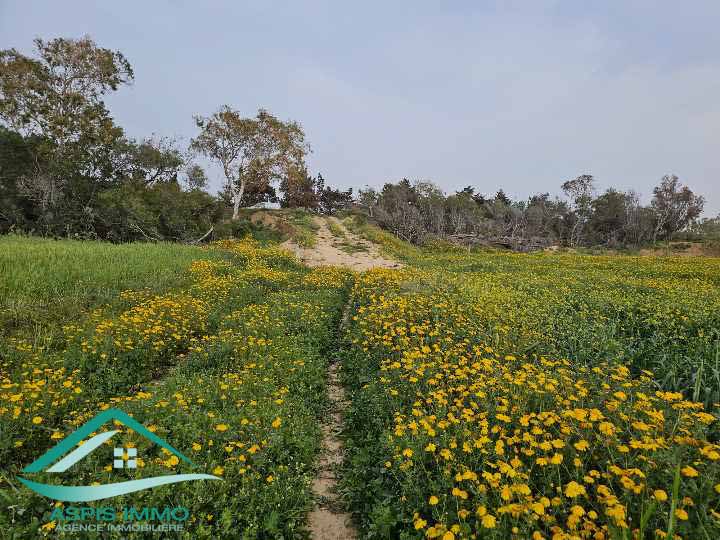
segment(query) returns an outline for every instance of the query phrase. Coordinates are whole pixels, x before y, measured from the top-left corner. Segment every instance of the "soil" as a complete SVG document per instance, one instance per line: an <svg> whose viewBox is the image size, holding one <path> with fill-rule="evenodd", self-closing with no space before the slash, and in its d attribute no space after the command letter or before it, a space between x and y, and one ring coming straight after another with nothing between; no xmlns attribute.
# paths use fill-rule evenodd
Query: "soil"
<svg viewBox="0 0 720 540"><path fill-rule="evenodd" d="M380 253L377 245L359 237L344 227L338 219L333 217L321 218L315 216L314 221L319 227L316 236L316 245L311 248L304 248L289 240L283 243L282 247L292 252L304 263L309 266L319 266L330 265L346 267L356 271L363 271L374 268L400 268L402 265L396 261L383 257ZM332 222L343 231L344 237L335 237L328 228L326 219ZM341 250L341 246L350 247L350 252Z"/></svg>
<svg viewBox="0 0 720 540"><path fill-rule="evenodd" d="M337 493L337 473L343 459L342 444L338 436L342 428L342 412L346 405L344 392L338 381L337 373L338 363L331 363L328 370L328 390L330 401L330 414L326 423L322 426L323 436L321 454L318 465L318 471L313 483L313 489L317 500L315 508L310 512L308 520L312 538L316 540L352 540L358 537L351 521L351 515L345 511L341 495Z"/></svg>

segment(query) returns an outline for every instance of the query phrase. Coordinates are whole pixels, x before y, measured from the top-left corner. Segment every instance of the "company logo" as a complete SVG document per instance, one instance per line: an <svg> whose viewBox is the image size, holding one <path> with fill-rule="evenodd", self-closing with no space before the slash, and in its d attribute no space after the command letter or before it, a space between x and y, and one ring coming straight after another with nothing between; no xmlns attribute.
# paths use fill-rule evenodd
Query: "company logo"
<svg viewBox="0 0 720 540"><path fill-rule="evenodd" d="M102 432L91 437L92 434L109 421L117 421L165 449L189 464L194 465L190 459L128 415L119 409L108 409L98 414L22 470L23 473L36 473L40 472L57 473L64 472L87 456L119 432L118 430ZM198 480L222 480L218 477L206 474L174 474L100 485L69 485L45 484L18 477L19 481L32 490L42 495L59 501L78 502L88 502L126 494L169 484ZM115 447L113 454L113 469L134 469L137 465L137 448Z"/></svg>

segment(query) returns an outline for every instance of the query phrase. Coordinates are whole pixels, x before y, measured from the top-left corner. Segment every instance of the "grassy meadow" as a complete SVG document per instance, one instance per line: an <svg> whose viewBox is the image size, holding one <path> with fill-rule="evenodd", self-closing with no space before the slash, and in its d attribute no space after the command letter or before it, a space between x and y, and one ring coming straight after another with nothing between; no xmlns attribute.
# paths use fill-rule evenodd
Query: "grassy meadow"
<svg viewBox="0 0 720 540"><path fill-rule="evenodd" d="M346 271L331 269L306 270L289 254L250 240L225 242L206 249L144 244L121 246L11 238L4 241L3 287L10 292L6 306L29 306L27 318L39 317L53 289L69 284L59 300L88 308L80 314L62 311L44 315L62 331L52 347L34 341L10 324L1 346L0 451L2 477L0 527L13 538L74 536L57 530L58 522L49 519L54 503L24 488L14 479L22 468L100 410L118 406L187 454L202 470L193 469L128 431L126 435L137 448L142 475L201 471L224 478L210 487L198 482L159 488L113 499L115 506L186 506L191 514L183 538L292 537L300 535L312 500L310 485L320 438L320 419L326 405L325 382L327 351L332 345L350 277ZM88 456L79 471L69 476L45 474L40 481L82 484L117 480L108 449ZM28 283L18 277L27 268L43 285Z"/></svg>
<svg viewBox="0 0 720 540"><path fill-rule="evenodd" d="M219 261L227 257L224 253L203 251L199 248L168 243L158 243L149 248L147 244L135 243L116 245L102 242L40 239L9 235L0 237L0 336L20 335L41 344L57 335L58 325L84 316L89 310L99 307L121 307L125 305L120 293L126 290L145 290L157 293L189 284L189 275L186 271L192 261L200 257Z"/></svg>
<svg viewBox="0 0 720 540"><path fill-rule="evenodd" d="M445 244L417 249L372 226L346 218L345 226L405 263L403 269L375 269L358 275L335 267L305 268L271 238L222 241L203 248L166 244L113 244L0 237L0 378L0 528L15 538L68 536L49 517L54 504L22 487L15 479L21 468L103 408L120 407L187 454L201 471L223 477L223 482L196 482L138 492L112 504L186 506L191 512L183 538L299 538L309 536L306 523L327 401L326 371L329 360L338 357L349 404L344 416L345 459L341 469L341 490L363 538L483 538L544 539L719 538L720 530L720 432L717 421L720 396L720 259L551 253L519 254L462 250ZM125 429L138 450L143 476L192 471L189 467ZM95 451L72 478L73 483L108 482L125 472L113 471L103 453ZM311 221L297 213L292 222L312 235Z"/></svg>
<svg viewBox="0 0 720 540"><path fill-rule="evenodd" d="M344 376L352 401L347 417L344 489L359 520L362 533L370 538L553 538L717 538L720 534L720 453L717 417L720 386L720 290L720 259L489 253L411 249L377 230L354 227L409 264L401 271L374 270L358 278L351 293L351 323L344 335Z"/></svg>

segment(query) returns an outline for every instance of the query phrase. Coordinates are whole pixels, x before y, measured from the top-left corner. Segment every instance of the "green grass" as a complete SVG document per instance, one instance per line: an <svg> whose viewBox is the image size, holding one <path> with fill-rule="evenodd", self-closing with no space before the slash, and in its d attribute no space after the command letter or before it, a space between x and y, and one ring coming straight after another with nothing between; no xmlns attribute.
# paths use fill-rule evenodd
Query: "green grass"
<svg viewBox="0 0 720 540"><path fill-rule="evenodd" d="M333 236L337 238L346 238L345 232L339 224L332 220L326 220L327 226Z"/></svg>
<svg viewBox="0 0 720 540"><path fill-rule="evenodd" d="M127 428L116 439L134 443L143 462L130 478L198 471L223 477L223 482L190 482L89 504L146 507L184 506L190 510L185 532L172 538L303 538L307 513L314 500L310 489L321 438L320 426L327 405L326 378L328 355L333 351L340 316L350 282L350 272L309 271L278 247L265 247L254 241L224 242L210 249L135 244L123 247L98 243L49 243L28 238L5 238L6 246L12 245L15 254L27 246L30 259L7 258L5 283L13 298L36 303L51 301L55 290L79 309L72 321L50 309L46 317L65 337L53 351L16 340L0 341L0 499L9 511L0 512L0 528L9 538L34 538L43 524L50 522L51 502L23 487L16 479L22 468L105 406L119 407L178 448L195 462L192 467L169 457ZM67 484L109 483L124 479L126 473L109 468L113 445L101 447L65 476L39 473L32 478L42 482ZM20 277L37 267L55 277L52 286L38 287ZM84 306L95 308L99 293L72 286L78 280L101 294L106 306L94 314L82 311ZM130 289L137 290L121 301L111 295ZM61 530L50 533L53 538L72 538ZM142 533L128 533L128 538L144 538Z"/></svg>
<svg viewBox="0 0 720 540"><path fill-rule="evenodd" d="M91 308L102 305L121 306L125 304L117 297L121 291L129 289L147 289L154 293L184 286L188 281L187 269L191 262L200 257L219 260L226 258L223 253L206 251L201 248L169 243L137 243L118 245L96 241L51 240L11 235L0 237L0 335L14 335L38 342L53 338L59 325L75 320Z"/></svg>
<svg viewBox="0 0 720 540"><path fill-rule="evenodd" d="M364 244L358 242L354 242L350 240L345 240L336 245L339 249L345 252L350 254L364 252L368 252L369 250L368 246Z"/></svg>
<svg viewBox="0 0 720 540"><path fill-rule="evenodd" d="M330 219L326 221L329 230L336 240L334 245L343 251L350 254L370 251L367 245L363 243L355 241L347 237L346 233L342 226L335 221Z"/></svg>
<svg viewBox="0 0 720 540"><path fill-rule="evenodd" d="M316 244L316 234L319 227L314 221L314 215L301 209L292 209L294 210L284 211L280 214L284 220L291 225L293 230L290 234L291 238L299 245L306 248L313 248Z"/></svg>
<svg viewBox="0 0 720 540"><path fill-rule="evenodd" d="M419 257L422 255L422 250L398 238L389 232L383 230L376 226L363 221L356 216L349 216L343 220L343 224L351 231L363 238L372 242L380 246L384 254L401 260L407 262L417 262Z"/></svg>

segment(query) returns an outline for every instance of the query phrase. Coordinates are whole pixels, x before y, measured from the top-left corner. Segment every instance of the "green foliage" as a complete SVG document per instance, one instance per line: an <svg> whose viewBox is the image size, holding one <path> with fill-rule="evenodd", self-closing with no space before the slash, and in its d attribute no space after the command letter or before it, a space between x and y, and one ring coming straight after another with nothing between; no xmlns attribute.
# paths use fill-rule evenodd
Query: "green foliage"
<svg viewBox="0 0 720 540"><path fill-rule="evenodd" d="M341 226L334 221L328 219L327 226L333 236L337 238L345 238L345 232Z"/></svg>
<svg viewBox="0 0 720 540"><path fill-rule="evenodd" d="M214 229L213 236L218 239L239 238L243 238L249 236L264 244L283 241L284 235L278 230L255 223L245 218L234 220L227 220L217 224Z"/></svg>
<svg viewBox="0 0 720 540"><path fill-rule="evenodd" d="M114 310L127 305L118 295L124 290L133 288L158 293L187 284L190 278L184 271L198 256L220 261L225 257L219 252L209 252L199 248L167 243L146 244L136 243L117 246L108 243L68 240L49 240L12 235L0 237L0 333L6 338L10 335L27 338L38 345L46 345L60 330L60 325L77 320L96 306L105 306Z"/></svg>
<svg viewBox="0 0 720 540"><path fill-rule="evenodd" d="M284 122L263 109L259 109L255 118L242 117L240 113L225 105L209 117L196 116L195 120L200 132L191 142L191 148L214 161L222 167L225 177L225 187L233 203L233 219L238 219L240 204L247 204L244 197L246 190L261 193L265 192L273 181L295 175L300 171L304 171L304 158L308 148L303 129L297 122L291 121Z"/></svg>
<svg viewBox="0 0 720 540"><path fill-rule="evenodd" d="M290 235L294 242L303 247L308 248L314 247L316 243L316 233L319 227L315 222L314 215L306 211L299 209L294 209L282 214L283 218L291 225Z"/></svg>
<svg viewBox="0 0 720 540"><path fill-rule="evenodd" d="M49 524L52 505L14 481L19 469L55 443L52 433L66 434L77 427L77 418L86 419L108 404L123 409L188 455L196 464L194 468L174 460L125 427L121 436L138 447L141 477L195 471L221 476L223 481L182 483L112 499L113 506L186 506L191 515L180 538L290 538L303 536L306 514L312 502L310 482L320 441L319 420L326 407L325 374L350 279L348 272L320 270L309 272L283 251L246 240L220 242L210 249L144 244L125 246L64 242L57 247L93 251L94 246L112 255L119 279L132 257L122 257L129 251L143 252L146 262L168 250L189 263L188 271L166 263L164 269L177 271L176 288L159 294L142 288L122 293L122 311L103 309L64 328L67 346L48 351L19 340L3 343L2 375L7 384L0 398L21 405L24 413L14 416L11 408L0 406L1 501L12 501L13 513L0 512L0 527L17 538L36 534L42 524ZM66 483L113 482L123 473L109 467L112 447L102 447L77 466ZM70 254L59 265L87 280L95 278L90 268L79 269ZM141 286L149 276L140 271L123 276L122 285ZM26 288L25 297L39 298L45 294L24 283L8 283L12 290ZM15 239L20 249L23 242L41 246L53 243ZM53 260L48 256L31 251L31 259ZM53 537L64 538L70 534L55 531ZM31 389L43 385L42 395ZM130 538L143 538L142 533L130 534ZM108 505L105 500L88 506ZM35 479L51 481L41 474Z"/></svg>
<svg viewBox="0 0 720 540"><path fill-rule="evenodd" d="M183 191L177 182L162 182L148 186L140 182L128 181L117 187L106 190L100 195L97 209L93 213L93 232L99 237L113 241L158 240L188 241L197 239L203 236L221 216L222 209L213 197L200 190Z"/></svg>
<svg viewBox="0 0 720 540"><path fill-rule="evenodd" d="M399 271L375 270L361 275L353 288L343 350L343 377L352 403L344 415L346 456L341 490L349 497L365 538L533 538L566 537L649 538L657 531L672 531L686 538L715 538L720 532L719 447L717 443L719 380L717 373L720 260L688 261L680 258L594 257L573 255L457 254L423 252L423 269L407 267Z"/></svg>
<svg viewBox="0 0 720 540"><path fill-rule="evenodd" d="M415 260L422 251L408 242L401 240L396 236L368 222L364 217L353 215L343 219L343 224L350 230L363 238L372 242L380 246L385 253L391 256L406 261Z"/></svg>

